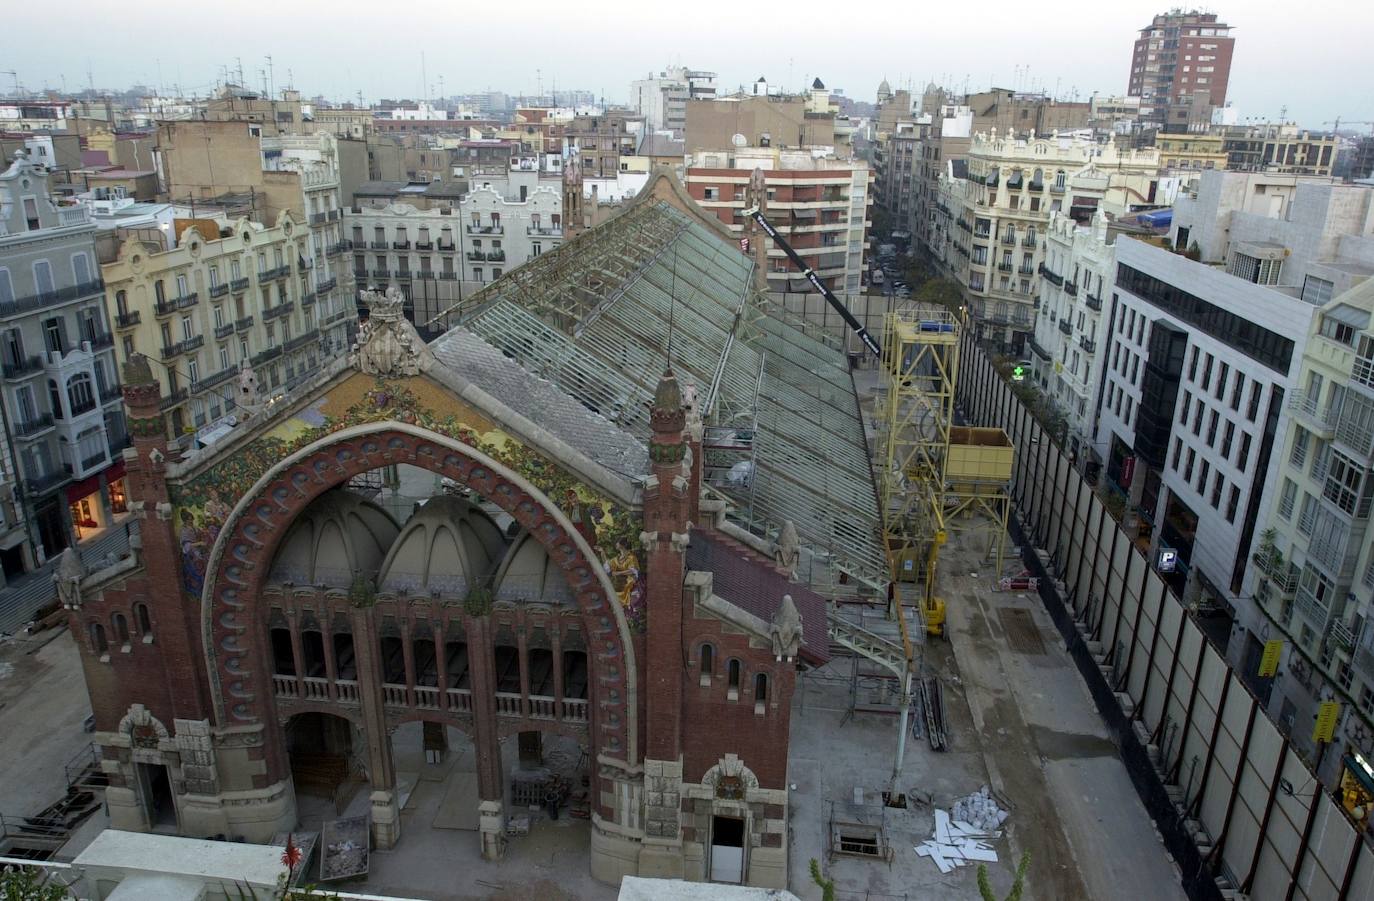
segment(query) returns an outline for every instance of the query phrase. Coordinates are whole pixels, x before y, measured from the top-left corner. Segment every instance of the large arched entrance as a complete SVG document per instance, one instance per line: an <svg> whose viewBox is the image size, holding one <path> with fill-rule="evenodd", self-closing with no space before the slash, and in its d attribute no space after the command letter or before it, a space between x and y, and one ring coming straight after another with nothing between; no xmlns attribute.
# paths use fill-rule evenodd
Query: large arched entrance
<svg viewBox="0 0 1374 901"><path fill-rule="evenodd" d="M219 726L262 730L263 786L285 783L292 771L286 727L303 706L358 718L364 735L377 842L385 848L399 835L396 770L388 732L401 721L424 718L470 732L477 748L484 823L504 820L500 736L551 728L572 736L592 760L634 766L638 758L634 653L628 623L600 561L567 516L530 481L500 462L459 441L403 423L386 422L338 431L277 463L236 504L210 552L203 591L203 634ZM488 540L493 568L415 578L416 567L464 553L411 541L386 529L384 514L364 510L335 491L365 473L401 465L425 469L505 515L505 534ZM536 571L553 573L565 596L522 606L505 602L502 587L527 575L533 559ZM450 531L491 529L455 505L446 514ZM297 543L316 550L308 571L292 568ZM593 804L592 818L614 819L610 803ZM386 577L402 558L411 562L404 579ZM363 522L361 532L329 525L347 518ZM325 560L356 561L341 571L329 573ZM348 554L319 551L337 545ZM323 504L329 516L314 516Z"/></svg>

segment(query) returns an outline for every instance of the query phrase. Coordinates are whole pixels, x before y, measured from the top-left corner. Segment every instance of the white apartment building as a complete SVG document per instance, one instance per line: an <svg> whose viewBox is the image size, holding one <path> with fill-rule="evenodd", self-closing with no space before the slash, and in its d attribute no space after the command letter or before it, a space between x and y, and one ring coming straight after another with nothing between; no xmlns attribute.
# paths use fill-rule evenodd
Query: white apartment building
<svg viewBox="0 0 1374 901"><path fill-rule="evenodd" d="M651 74L644 79L632 81L630 107L645 118L645 132L672 131L677 138L682 136L686 126L686 105L689 100L713 100L716 96L716 73L692 70L681 67L669 67L655 76Z"/></svg>
<svg viewBox="0 0 1374 901"><path fill-rule="evenodd" d="M1274 484L1279 450L1291 416L1289 404L1315 308L1282 292L1249 283L1169 251L1124 236L1115 243L1117 267L1102 348L1105 376L1095 442L1106 462L1104 478L1126 490L1139 511L1142 535L1149 534L1153 562L1172 567L1173 577L1227 600L1240 594L1265 490Z"/></svg>
<svg viewBox="0 0 1374 901"><path fill-rule="evenodd" d="M1277 449L1278 479L1270 494L1245 593L1255 599L1242 620L1244 647L1231 649L1253 672L1266 639L1280 638L1285 642L1280 677L1273 681L1270 712L1289 729L1291 741L1309 754L1314 750L1309 726L1321 701L1337 700L1345 713L1335 742L1374 758L1374 623L1374 549L1368 528L1374 491L1374 284L1370 281L1326 303L1315 316L1289 407L1292 422ZM1340 774L1343 755L1328 754L1320 773L1330 785Z"/></svg>
<svg viewBox="0 0 1374 901"><path fill-rule="evenodd" d="M1059 212L1080 223L1087 223L1098 210L1117 217L1155 204L1158 187L1158 153L1152 148L1136 149L1119 147L1113 138L1101 145L1077 136L1031 136L1022 140L999 135L996 131L974 135L966 162L952 161L940 179L936 208L952 226L939 228L940 237L931 242L933 255L942 268L964 287L972 314L985 338L1017 348L1034 326L1034 299L1039 293L1039 264L1042 259L1042 237L1051 213Z"/></svg>
<svg viewBox="0 0 1374 901"><path fill-rule="evenodd" d="M1116 275L1115 241L1118 233L1109 227L1105 212L1096 212L1086 228L1060 212L1052 212L1045 230L1038 313L1028 346L1034 381L1066 417L1071 451L1091 454L1104 354L1098 352L1103 345L1112 290Z"/></svg>
<svg viewBox="0 0 1374 901"><path fill-rule="evenodd" d="M4 450L0 455L0 568L8 577L26 571L115 523L115 517L126 512L122 456L127 436L109 324L102 304L102 285L94 241L95 229L84 206L57 207L49 194L49 172L18 150L12 163L0 175L0 360L4 383L0 395L6 429Z"/></svg>
<svg viewBox="0 0 1374 901"><path fill-rule="evenodd" d="M538 165L517 157L505 177L475 176L472 188L455 203L447 202L423 210L405 202L376 201L354 205L344 219L353 255L353 275L357 284L385 288L395 284L406 298L405 314L427 338L435 328L426 326L436 316L519 265L563 243L561 178L542 176Z"/></svg>

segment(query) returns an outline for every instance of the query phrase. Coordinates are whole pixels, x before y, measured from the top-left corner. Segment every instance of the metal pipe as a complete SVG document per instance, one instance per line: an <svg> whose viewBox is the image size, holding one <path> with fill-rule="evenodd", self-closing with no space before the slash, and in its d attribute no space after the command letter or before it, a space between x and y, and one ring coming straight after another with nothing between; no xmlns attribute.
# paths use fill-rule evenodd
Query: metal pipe
<svg viewBox="0 0 1374 901"><path fill-rule="evenodd" d="M912 671L909 664L903 683L903 693L902 704L899 719L899 732L898 743L892 778L894 793L901 770L904 758L908 725L909 711L911 700L912 678Z"/></svg>

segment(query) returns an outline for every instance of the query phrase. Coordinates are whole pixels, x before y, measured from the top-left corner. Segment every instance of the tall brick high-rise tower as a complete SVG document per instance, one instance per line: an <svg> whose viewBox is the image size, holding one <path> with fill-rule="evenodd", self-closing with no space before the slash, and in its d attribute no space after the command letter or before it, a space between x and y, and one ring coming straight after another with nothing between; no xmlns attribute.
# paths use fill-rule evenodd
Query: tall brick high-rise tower
<svg viewBox="0 0 1374 901"><path fill-rule="evenodd" d="M1229 26L1212 13L1177 10L1155 16L1150 24L1141 29L1133 49L1127 93L1141 98L1141 119L1144 126L1170 132L1202 131L1210 121L1212 109L1225 105L1234 45Z"/></svg>

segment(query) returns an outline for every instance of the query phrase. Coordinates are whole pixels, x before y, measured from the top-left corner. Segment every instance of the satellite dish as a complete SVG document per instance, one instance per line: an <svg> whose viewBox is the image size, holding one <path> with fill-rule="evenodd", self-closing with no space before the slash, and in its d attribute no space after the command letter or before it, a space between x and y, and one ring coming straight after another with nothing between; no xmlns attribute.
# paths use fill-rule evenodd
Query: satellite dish
<svg viewBox="0 0 1374 901"><path fill-rule="evenodd" d="M734 147L743 147L747 145L749 140L743 134L735 133L731 140Z"/></svg>

